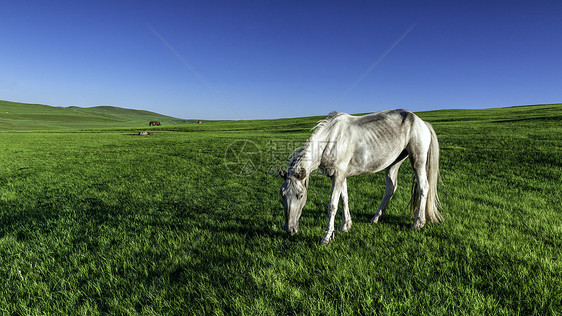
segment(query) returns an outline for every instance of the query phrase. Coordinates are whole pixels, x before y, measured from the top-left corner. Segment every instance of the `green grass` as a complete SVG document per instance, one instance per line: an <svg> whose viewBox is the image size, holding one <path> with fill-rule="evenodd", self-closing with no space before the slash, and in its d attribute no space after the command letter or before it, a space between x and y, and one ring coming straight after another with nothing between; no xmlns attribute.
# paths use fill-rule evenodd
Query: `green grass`
<svg viewBox="0 0 562 316"><path fill-rule="evenodd" d="M278 191L282 181L271 168L287 159L291 151L304 142L318 118L192 124L155 128L153 136L136 136L134 129L26 131L0 131L0 314L349 314L553 314L562 314L562 104L482 110L453 110L418 113L433 124L440 140L442 184L440 188L445 223L427 225L421 232L409 229L413 220L406 211L412 172L408 163L401 167L398 191L391 202L384 223L369 225L384 192L384 174L348 178L348 185L353 228L349 233L339 233L331 246L319 246L327 221L326 211L331 180L316 173L312 176L308 199L297 235L289 237L282 231L283 212ZM255 172L243 177L232 173L245 170L225 163L234 161L227 148L238 140L249 140L258 147Z"/></svg>
<svg viewBox="0 0 562 316"><path fill-rule="evenodd" d="M18 130L22 131L39 130L78 129L105 128L142 127L147 127L150 121L160 121L162 126L191 123L196 123L198 120L188 120L171 117L147 111L127 109L109 106L101 106L88 108L74 107L55 107L37 104L28 104L5 101L0 101L0 130Z"/></svg>

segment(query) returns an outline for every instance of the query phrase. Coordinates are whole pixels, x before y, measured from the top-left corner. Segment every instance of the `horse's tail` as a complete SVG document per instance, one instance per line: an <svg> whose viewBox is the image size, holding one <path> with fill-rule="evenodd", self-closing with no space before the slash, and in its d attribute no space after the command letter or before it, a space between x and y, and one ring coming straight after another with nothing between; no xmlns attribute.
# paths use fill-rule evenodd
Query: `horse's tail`
<svg viewBox="0 0 562 316"><path fill-rule="evenodd" d="M439 168L439 145L436 133L431 125L427 122L425 122L431 133L431 141L428 153L427 155L426 172L429 185L429 190L427 195L426 210L426 218L433 222L440 222L445 220L439 211L440 203L438 196L437 185L440 177Z"/></svg>

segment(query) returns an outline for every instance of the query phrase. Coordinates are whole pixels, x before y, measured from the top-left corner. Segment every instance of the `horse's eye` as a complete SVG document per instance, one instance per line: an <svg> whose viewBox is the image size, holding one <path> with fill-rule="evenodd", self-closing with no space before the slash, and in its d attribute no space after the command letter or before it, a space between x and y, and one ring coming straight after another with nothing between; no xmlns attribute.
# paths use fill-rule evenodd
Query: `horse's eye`
<svg viewBox="0 0 562 316"><path fill-rule="evenodd" d="M301 199L303 196L303 194L297 194L297 199Z"/></svg>

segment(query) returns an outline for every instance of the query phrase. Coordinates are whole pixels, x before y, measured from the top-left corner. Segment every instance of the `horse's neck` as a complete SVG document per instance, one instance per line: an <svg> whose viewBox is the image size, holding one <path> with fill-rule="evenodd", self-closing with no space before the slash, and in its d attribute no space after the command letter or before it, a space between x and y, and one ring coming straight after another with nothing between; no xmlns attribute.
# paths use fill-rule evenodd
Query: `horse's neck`
<svg viewBox="0 0 562 316"><path fill-rule="evenodd" d="M326 146L327 142L314 139L309 139L299 154L299 157L297 157L297 161L293 167L296 169L304 168L307 172L309 174L320 167L322 155Z"/></svg>

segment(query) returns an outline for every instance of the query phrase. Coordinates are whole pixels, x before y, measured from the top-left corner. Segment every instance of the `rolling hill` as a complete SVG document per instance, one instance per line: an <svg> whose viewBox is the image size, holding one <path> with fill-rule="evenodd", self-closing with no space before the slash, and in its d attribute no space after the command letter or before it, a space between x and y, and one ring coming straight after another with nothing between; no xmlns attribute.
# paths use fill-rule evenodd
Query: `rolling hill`
<svg viewBox="0 0 562 316"><path fill-rule="evenodd" d="M135 127L148 126L149 121L159 121L163 126L192 123L196 123L198 120L186 120L168 116L148 111L128 109L110 106L100 106L88 108L77 107L73 106L69 107L59 107L37 104L30 104L4 101L0 101L0 130L43 130L66 129L106 128L125 127Z"/></svg>

